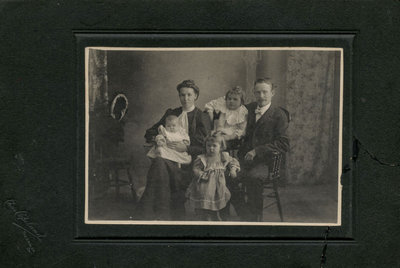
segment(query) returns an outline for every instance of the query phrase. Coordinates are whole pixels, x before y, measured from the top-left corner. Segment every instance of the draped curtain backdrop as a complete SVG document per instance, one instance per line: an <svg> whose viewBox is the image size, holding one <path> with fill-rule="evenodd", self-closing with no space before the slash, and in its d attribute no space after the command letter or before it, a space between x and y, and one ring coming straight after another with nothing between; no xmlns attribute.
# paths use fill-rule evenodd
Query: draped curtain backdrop
<svg viewBox="0 0 400 268"><path fill-rule="evenodd" d="M336 52L316 51L291 51L287 53L287 65L286 78L287 84L286 95L284 99L287 108L290 112L292 117L292 121L289 128L289 134L291 142L291 150L287 157L287 175L290 183L337 183L338 147L338 126L339 120L338 116L339 96L339 73L335 67L339 63Z"/></svg>
<svg viewBox="0 0 400 268"><path fill-rule="evenodd" d="M339 120L338 116L339 100L339 67L340 53L331 51L262 51L257 68L257 77L268 77L272 79L276 88L276 92L273 101L290 112L291 118L288 133L291 145L290 151L287 155L285 163L286 169L286 182L293 184L325 184L329 182L333 184L337 183L338 145L338 126Z"/></svg>
<svg viewBox="0 0 400 268"><path fill-rule="evenodd" d="M100 106L107 106L109 100L108 95L108 86L107 63L107 55L106 51L90 49L89 52L89 67L88 71L89 75L89 110L91 113L98 110Z"/></svg>

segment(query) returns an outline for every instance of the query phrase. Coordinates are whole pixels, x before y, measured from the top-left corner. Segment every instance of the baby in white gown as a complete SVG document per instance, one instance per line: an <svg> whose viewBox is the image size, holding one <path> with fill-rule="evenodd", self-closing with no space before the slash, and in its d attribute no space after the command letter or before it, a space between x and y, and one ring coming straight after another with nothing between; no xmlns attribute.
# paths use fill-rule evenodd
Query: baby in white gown
<svg viewBox="0 0 400 268"><path fill-rule="evenodd" d="M160 157L178 163L178 165L183 164L190 164L192 159L190 155L186 152L179 152L175 150L168 147L166 142L183 142L186 146L190 145L190 139L188 135L184 129L180 127L178 121L178 117L173 115L169 115L165 120L165 127L161 124L158 129L159 133L155 139L156 145L151 148L147 155L148 157L153 158Z"/></svg>

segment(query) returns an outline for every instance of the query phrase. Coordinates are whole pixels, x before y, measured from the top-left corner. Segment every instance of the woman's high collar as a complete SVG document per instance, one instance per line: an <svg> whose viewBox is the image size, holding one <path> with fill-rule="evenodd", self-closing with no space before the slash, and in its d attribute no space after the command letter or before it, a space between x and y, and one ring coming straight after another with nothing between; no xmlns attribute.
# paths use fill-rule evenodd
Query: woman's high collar
<svg viewBox="0 0 400 268"><path fill-rule="evenodd" d="M190 108L186 109L183 107L181 107L183 112L187 112L188 113L194 110L195 109L195 105L191 106Z"/></svg>

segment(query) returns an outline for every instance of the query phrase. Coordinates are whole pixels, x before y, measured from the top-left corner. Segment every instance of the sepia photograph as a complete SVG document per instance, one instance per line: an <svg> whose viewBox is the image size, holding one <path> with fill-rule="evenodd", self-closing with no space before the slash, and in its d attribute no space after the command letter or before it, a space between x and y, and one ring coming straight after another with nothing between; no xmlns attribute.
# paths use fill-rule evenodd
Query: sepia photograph
<svg viewBox="0 0 400 268"><path fill-rule="evenodd" d="M343 77L343 49L319 47L221 47L181 48L99 47L85 47L85 224L218 225L256 225L341 226L342 191L340 180L342 165Z"/></svg>

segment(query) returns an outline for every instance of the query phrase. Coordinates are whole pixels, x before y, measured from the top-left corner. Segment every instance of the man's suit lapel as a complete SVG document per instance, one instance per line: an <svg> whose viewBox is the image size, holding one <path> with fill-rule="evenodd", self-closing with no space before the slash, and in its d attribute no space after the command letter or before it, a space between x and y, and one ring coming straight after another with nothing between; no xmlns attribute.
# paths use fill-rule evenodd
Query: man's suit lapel
<svg viewBox="0 0 400 268"><path fill-rule="evenodd" d="M247 123L253 126L257 125L256 124L256 119L255 110L257 106L255 104L254 107L250 107L253 109L249 110L249 116L248 120L250 121Z"/></svg>
<svg viewBox="0 0 400 268"><path fill-rule="evenodd" d="M272 117L273 111L275 107L274 107L272 103L271 105L267 111L263 114L255 124L255 129L258 129L264 122L268 121L268 119Z"/></svg>

